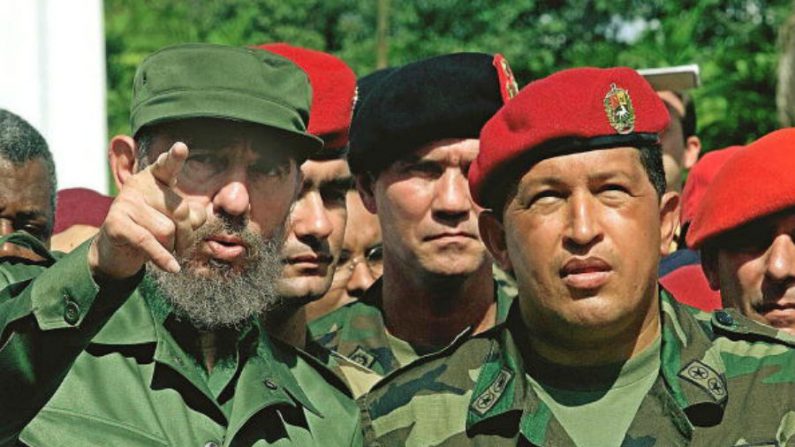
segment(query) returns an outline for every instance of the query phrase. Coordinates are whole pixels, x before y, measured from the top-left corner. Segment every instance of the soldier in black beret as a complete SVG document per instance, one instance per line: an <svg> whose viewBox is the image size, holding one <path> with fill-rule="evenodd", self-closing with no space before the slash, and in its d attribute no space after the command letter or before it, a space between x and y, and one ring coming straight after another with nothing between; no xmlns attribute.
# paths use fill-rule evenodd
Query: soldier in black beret
<svg viewBox="0 0 795 447"><path fill-rule="evenodd" d="M479 237L477 221L479 209L471 199L466 178L469 166L478 154L480 128L518 90L510 69L503 56L478 53L457 53L426 59L400 67L376 80L355 115L352 123L349 162L357 181L357 187L367 210L377 214L382 228L383 248L383 275L361 298L313 322L309 330L321 343L380 375L384 375L415 360L419 356L442 349L468 327L480 332L500 321L506 313L510 296L497 287L492 275L492 261Z"/></svg>

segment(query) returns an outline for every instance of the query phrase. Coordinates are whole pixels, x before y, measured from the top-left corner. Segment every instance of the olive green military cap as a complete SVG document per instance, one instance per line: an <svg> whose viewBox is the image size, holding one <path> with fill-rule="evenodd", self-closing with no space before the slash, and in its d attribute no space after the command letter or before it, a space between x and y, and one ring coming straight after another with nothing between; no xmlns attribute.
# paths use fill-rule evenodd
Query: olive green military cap
<svg viewBox="0 0 795 447"><path fill-rule="evenodd" d="M295 147L299 158L304 158L322 147L322 140L306 132L312 93L307 76L302 70L286 58L264 50L253 48L240 48L211 44L191 43L166 47L148 56L139 66L134 79L131 113L131 130L133 135L147 125L189 118L215 118L259 124L283 131L295 137Z"/></svg>

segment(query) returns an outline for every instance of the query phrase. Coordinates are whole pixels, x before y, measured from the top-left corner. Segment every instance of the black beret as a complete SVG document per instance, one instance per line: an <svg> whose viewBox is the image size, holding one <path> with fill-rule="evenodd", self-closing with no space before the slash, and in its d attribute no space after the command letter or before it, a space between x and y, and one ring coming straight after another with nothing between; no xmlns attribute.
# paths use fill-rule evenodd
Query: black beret
<svg viewBox="0 0 795 447"><path fill-rule="evenodd" d="M501 88L501 73L511 73L501 56L481 53L455 53L426 59L403 66L386 75L364 99L351 124L349 162L353 173L373 172L378 173L403 155L431 142L449 138L477 138L482 127L504 103L505 94Z"/></svg>
<svg viewBox="0 0 795 447"><path fill-rule="evenodd" d="M387 76L394 72L397 68L393 67L389 67L378 70L360 78L357 81L357 100L354 107L353 115L355 116L368 95L374 91Z"/></svg>

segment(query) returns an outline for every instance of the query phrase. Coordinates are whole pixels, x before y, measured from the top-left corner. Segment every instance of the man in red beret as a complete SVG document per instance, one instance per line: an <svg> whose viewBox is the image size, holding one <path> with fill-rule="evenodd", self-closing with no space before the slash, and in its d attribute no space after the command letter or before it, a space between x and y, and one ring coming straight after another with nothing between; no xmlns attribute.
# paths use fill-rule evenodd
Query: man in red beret
<svg viewBox="0 0 795 447"><path fill-rule="evenodd" d="M361 399L366 438L381 445L489 446L658 445L760 445L793 442L795 391L793 340L736 313L720 311L712 315L679 304L657 285L657 267L676 229L678 194L666 191L658 136L668 123L668 115L657 94L633 69L579 68L560 72L528 85L485 125L481 133L482 150L468 172L474 199L487 210L480 214L480 230L487 247L501 267L515 276L519 294L504 323L481 335L460 341L438 356L427 358L385 379Z"/></svg>
<svg viewBox="0 0 795 447"><path fill-rule="evenodd" d="M702 266L712 288L719 291L724 306L735 308L744 315L795 335L795 244L792 239L795 232L795 160L791 149L795 143L795 129L790 128L773 132L737 151L721 169L707 189L689 230L687 240L689 245L700 250Z"/></svg>
<svg viewBox="0 0 795 447"><path fill-rule="evenodd" d="M690 172L682 194L681 203L679 245L678 249L661 260L660 269L660 284L679 301L703 310L712 311L721 307L720 293L711 289L702 269L699 252L686 246L685 240L688 229L707 188L723 165L741 146L732 146L727 148L709 152L694 165Z"/></svg>
<svg viewBox="0 0 795 447"><path fill-rule="evenodd" d="M313 92L308 131L324 140L324 148L301 164L302 184L297 199L290 212L286 239L282 251L283 272L278 285L282 311L270 313L268 325L272 332L287 342L301 348L306 347L306 311L303 306L320 298L329 290L340 254L347 220L346 195L353 182L346 158L348 146L348 136L356 93L356 77L350 67L340 59L327 53L281 43L261 45L261 48L288 58L307 73Z"/></svg>
<svg viewBox="0 0 795 447"><path fill-rule="evenodd" d="M320 299L306 305L307 320L312 321L322 317L347 304L361 298L366 291L381 275L383 268L381 231L377 216L366 209L363 204L359 193L354 188L348 191L346 199L348 217L339 262L329 291Z"/></svg>

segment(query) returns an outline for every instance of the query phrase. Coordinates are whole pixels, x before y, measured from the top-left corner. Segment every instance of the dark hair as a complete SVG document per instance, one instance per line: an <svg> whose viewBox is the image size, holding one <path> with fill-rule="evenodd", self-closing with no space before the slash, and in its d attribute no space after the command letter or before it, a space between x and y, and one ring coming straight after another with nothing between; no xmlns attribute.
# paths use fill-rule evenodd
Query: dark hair
<svg viewBox="0 0 795 447"><path fill-rule="evenodd" d="M666 190L666 180L663 166L661 144L652 144L647 146L642 146L638 148L640 152L640 160L649 179L656 191L659 199L661 199Z"/></svg>
<svg viewBox="0 0 795 447"><path fill-rule="evenodd" d="M638 146L640 160L648 178L655 190L659 199L661 199L666 190L666 180L663 166L661 145L658 143ZM514 175L510 178L512 179L505 191L502 202L494 202L494 210L500 210L497 216L501 219L504 214L505 208L511 198L517 194L519 182L522 176L517 172L527 172L532 166L532 164L521 171L514 170Z"/></svg>
<svg viewBox="0 0 795 447"><path fill-rule="evenodd" d="M0 109L0 158L7 160L17 167L34 160L41 160L46 168L49 185L49 194L52 213L48 222L48 236L52 229L56 203L57 180L53 158L46 141L37 130L21 117L5 109Z"/></svg>

